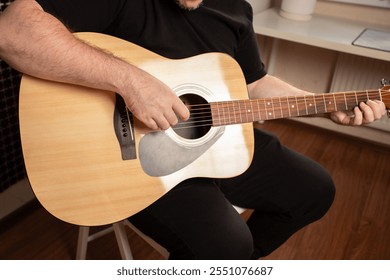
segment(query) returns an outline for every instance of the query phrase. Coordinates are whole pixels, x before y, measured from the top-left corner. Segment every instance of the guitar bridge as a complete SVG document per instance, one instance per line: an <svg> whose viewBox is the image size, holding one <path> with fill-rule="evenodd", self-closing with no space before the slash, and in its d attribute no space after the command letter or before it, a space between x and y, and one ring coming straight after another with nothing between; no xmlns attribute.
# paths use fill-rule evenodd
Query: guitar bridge
<svg viewBox="0 0 390 280"><path fill-rule="evenodd" d="M120 147L122 159L125 160L137 159L136 150L134 132L133 117L132 113L128 110L124 101L122 97L118 94L116 94L116 101L113 120L115 133Z"/></svg>

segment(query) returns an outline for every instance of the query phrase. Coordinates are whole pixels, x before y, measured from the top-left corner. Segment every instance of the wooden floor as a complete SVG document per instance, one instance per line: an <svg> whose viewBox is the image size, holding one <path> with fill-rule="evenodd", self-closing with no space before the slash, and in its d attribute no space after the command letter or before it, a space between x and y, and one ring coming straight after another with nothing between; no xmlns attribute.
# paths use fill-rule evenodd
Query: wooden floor
<svg viewBox="0 0 390 280"><path fill-rule="evenodd" d="M279 121L270 121L260 126L261 129L268 130L278 135L283 143L319 162L329 170L333 177L337 188L336 200L328 214L321 220L303 229L297 233L266 259L390 259L390 149L365 142L352 138L291 121L283 120ZM18 214L1 222L0 233L0 259L74 259L76 252L78 227L61 222L49 215L38 203L34 203ZM114 235L111 233L90 243L86 259L116 259L120 258ZM141 239L128 229L128 234L133 253L135 259L161 259L160 255Z"/></svg>

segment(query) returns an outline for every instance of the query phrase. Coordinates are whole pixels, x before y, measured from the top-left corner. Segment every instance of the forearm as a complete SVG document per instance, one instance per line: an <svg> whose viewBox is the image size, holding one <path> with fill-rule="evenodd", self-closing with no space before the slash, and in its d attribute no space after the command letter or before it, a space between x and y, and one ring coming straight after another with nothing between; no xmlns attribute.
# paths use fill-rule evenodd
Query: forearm
<svg viewBox="0 0 390 280"><path fill-rule="evenodd" d="M270 75L266 75L266 76L255 82L249 85L248 86L249 95L251 99L262 98L275 97L290 96L310 94L314 94L295 87L283 81L276 77Z"/></svg>
<svg viewBox="0 0 390 280"><path fill-rule="evenodd" d="M75 38L59 20L43 11L41 7L33 0L15 0L0 17L0 57L20 72L44 79L86 86L119 93L124 99L128 107L138 119L152 129L166 129L177 123L177 116L184 120L188 118L189 114L188 109L170 88L154 77L142 70L104 51L91 46Z"/></svg>
<svg viewBox="0 0 390 280"><path fill-rule="evenodd" d="M82 85L114 91L119 91L125 78L121 79L120 73L129 72L123 70L132 66L104 52L91 47L75 38L59 20L44 12L36 2L31 0L19 0L11 4L0 17L0 57L6 61L14 68L24 73L45 79Z"/></svg>

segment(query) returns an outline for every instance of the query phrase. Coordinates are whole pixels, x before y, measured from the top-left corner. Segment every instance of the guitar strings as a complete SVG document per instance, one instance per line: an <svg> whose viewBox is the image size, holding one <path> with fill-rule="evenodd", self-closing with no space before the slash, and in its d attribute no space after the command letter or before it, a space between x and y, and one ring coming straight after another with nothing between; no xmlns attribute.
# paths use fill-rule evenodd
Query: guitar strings
<svg viewBox="0 0 390 280"><path fill-rule="evenodd" d="M358 100L359 102L363 102L367 100L367 94L378 93L376 92L369 92L365 93L359 93L354 96L345 97L343 93L334 93L333 99L330 95L324 94L320 94L300 96L275 97L267 98L254 99L240 100L235 100L223 101L211 102L223 106L227 106L230 104L240 102L252 102L273 103L270 105L275 105L275 104L293 100L292 103L299 104L307 104L308 102L307 100L313 99L314 102L320 101L323 105L325 101L333 100L339 101L343 103L350 101L353 103L356 103L356 99L364 98L364 101ZM194 108L193 111L206 109L211 104L207 103L205 104L196 104L190 105L187 107ZM382 93L382 100L390 95L390 92ZM282 102L282 99L287 100ZM369 98L372 100L375 98ZM322 105L318 104L316 105Z"/></svg>
<svg viewBox="0 0 390 280"><path fill-rule="evenodd" d="M201 126L208 126L212 125L212 119L210 111L205 113L199 111L205 110L209 109L210 104L194 104L189 107L195 108L190 110L193 118L191 122L183 122L178 125L178 129L194 127ZM260 100L264 102L266 100L272 102L272 106L274 111L282 110L290 107L282 106L275 107L275 104L280 103L279 98L275 98L268 99L250 100L251 102L255 102ZM222 103L222 111L228 107L225 103L233 103L238 101L228 101L226 102L216 102L220 104L220 108ZM382 99L388 98L390 94L389 92L384 92L386 93L382 93ZM237 111L232 113L244 114L248 114L247 112L243 112L240 110L235 110ZM269 119L273 119L276 117L274 116L264 118L264 120ZM304 102L299 102L295 104L306 104L305 100ZM366 97L366 92L359 95L365 97ZM357 105L355 100L351 103L356 106ZM340 99L344 104L345 98ZM315 98L321 99L318 94ZM255 109L253 113L259 113ZM295 99L295 95L290 97ZM230 116L224 119L228 119L230 120ZM301 96L297 96L297 98L302 98ZM193 117L196 115L201 117ZM276 102L275 99L279 99ZM325 108L325 105L321 107ZM193 113L197 111L199 113ZM258 119L262 121L262 118ZM224 120L223 118L219 120ZM250 122L249 120L246 122Z"/></svg>
<svg viewBox="0 0 390 280"><path fill-rule="evenodd" d="M254 103L262 102L264 106L270 106L269 110L273 110L274 112L283 111L299 110L299 106L305 106L304 110L299 111L293 116L306 115L308 100L311 99L314 103L320 101L320 104L316 104L316 109L322 112L330 112L325 110L327 106L332 107L330 106L336 107L340 103L345 104L349 107L356 106L361 102L359 99L363 98L367 101L367 95L372 94L377 94L380 92L376 91L358 92L334 93L332 94L332 98L327 97L328 99L325 98L326 94L309 95L301 96L276 97L250 100L251 99L245 100L245 102ZM206 126L213 126L213 121L210 103L206 103L204 104L193 104L188 106L190 111L190 121L184 122L180 122L172 128L179 129L185 129ZM244 102L241 100L232 100L228 101L212 102L211 104L218 106L218 110L223 111L217 121L223 123L231 123L230 118L238 118L234 115L250 114L260 116L260 111L257 105L250 107L255 107L248 112L248 108L232 107L235 103ZM382 100L390 100L390 91L381 92ZM271 116L269 115L264 118L255 118L259 120L275 119L278 117L272 112ZM298 105L294 108L282 103L281 99L292 101L292 105ZM350 97L345 97L345 95L351 93L355 95ZM332 104L326 104L325 101L328 101L332 99ZM230 114L227 117L224 111ZM291 111L286 115L291 116ZM236 121L233 123L241 123ZM249 121L242 121L245 122L251 122ZM232 113L234 117L231 117ZM248 120L248 116L245 117Z"/></svg>

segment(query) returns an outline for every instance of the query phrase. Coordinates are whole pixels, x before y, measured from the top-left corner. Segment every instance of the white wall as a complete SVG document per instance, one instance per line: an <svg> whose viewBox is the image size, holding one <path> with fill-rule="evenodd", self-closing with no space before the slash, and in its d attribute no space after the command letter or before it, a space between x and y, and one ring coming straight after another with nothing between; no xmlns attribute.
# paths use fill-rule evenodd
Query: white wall
<svg viewBox="0 0 390 280"><path fill-rule="evenodd" d="M352 81L345 83L349 88L340 91L354 90L375 89L380 87L380 78L390 79L390 63L372 59L349 55L347 56L339 52L282 40L275 40L269 37L258 36L258 40L262 57L270 73L300 88L317 93L329 92L338 87L334 84L339 84L342 79L347 71L341 69L347 69L352 72L349 77ZM342 18L347 20L358 21L366 23L367 27L379 25L386 30L390 30L389 9L325 1L317 1L315 14L325 16ZM390 146L390 132L383 131L383 127L390 128L390 120L385 118L371 127L354 128L336 125L331 121L318 118L299 118L305 122L365 139ZM279 7L281 0L273 0L272 6ZM361 61L361 67L354 72L353 66ZM271 56L274 63L269 63ZM355 75L356 83L352 82ZM361 80L367 80L365 84Z"/></svg>

